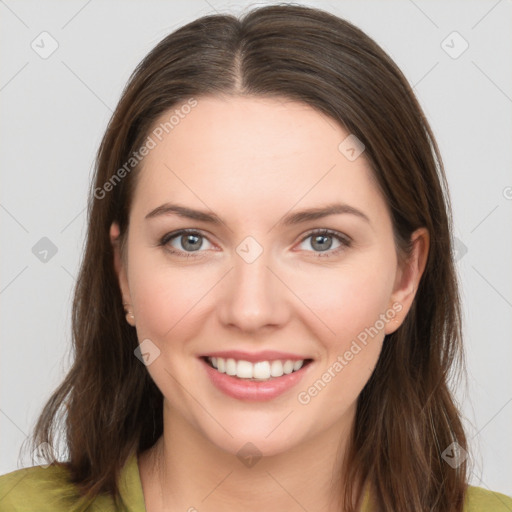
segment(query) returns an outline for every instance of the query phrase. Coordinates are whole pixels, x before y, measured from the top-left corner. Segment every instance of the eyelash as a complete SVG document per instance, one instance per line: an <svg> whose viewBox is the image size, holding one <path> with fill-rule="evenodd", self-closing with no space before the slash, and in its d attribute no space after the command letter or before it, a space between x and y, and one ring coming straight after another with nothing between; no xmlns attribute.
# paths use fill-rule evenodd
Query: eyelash
<svg viewBox="0 0 512 512"><path fill-rule="evenodd" d="M337 239L342 245L336 249L330 250L324 252L316 251L317 257L330 257L336 255L343 250L351 246L352 240L347 236L332 230L326 229L317 229L309 233L301 239L300 243L315 235L318 236L328 236ZM183 229L178 231L166 234L159 241L158 245L166 248L170 253L187 258L191 258L202 257L197 254L181 251L171 248L166 247L167 245L170 241L184 234L190 234L197 235L203 238L208 238L196 230L192 229ZM196 251L200 253L204 251Z"/></svg>

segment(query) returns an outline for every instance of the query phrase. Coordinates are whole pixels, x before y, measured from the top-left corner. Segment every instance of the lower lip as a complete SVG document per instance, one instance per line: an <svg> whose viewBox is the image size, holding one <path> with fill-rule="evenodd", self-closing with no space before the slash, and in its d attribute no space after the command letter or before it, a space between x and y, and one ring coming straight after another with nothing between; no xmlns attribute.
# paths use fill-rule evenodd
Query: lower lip
<svg viewBox="0 0 512 512"><path fill-rule="evenodd" d="M225 394L229 396L240 400L257 401L267 401L275 398L289 390L299 383L311 365L311 363L304 366L299 370L270 380L261 382L242 379L219 372L208 364L204 359L201 359L209 377L214 385Z"/></svg>

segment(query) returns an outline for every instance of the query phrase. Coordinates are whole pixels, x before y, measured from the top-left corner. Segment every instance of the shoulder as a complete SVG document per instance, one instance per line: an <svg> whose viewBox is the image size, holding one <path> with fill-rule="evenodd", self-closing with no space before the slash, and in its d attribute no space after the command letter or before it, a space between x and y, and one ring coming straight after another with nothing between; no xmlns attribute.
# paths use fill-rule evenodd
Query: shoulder
<svg viewBox="0 0 512 512"><path fill-rule="evenodd" d="M69 474L65 465L55 463L48 466L35 466L16 470L0 476L0 512L62 512L77 511L83 508L83 503L75 485L69 481Z"/></svg>
<svg viewBox="0 0 512 512"><path fill-rule="evenodd" d="M496 492L491 491L480 487L469 486L467 490L464 512L508 512L512 511L512 497Z"/></svg>

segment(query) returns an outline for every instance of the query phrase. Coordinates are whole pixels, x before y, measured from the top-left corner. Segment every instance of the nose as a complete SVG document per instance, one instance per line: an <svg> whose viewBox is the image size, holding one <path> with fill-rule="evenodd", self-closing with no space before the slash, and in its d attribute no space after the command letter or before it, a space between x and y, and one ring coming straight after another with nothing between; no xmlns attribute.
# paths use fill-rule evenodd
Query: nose
<svg viewBox="0 0 512 512"><path fill-rule="evenodd" d="M247 260L238 254L233 255L233 267L221 284L218 297L219 301L216 309L220 319L224 326L236 327L241 331L254 333L264 328L277 327L285 323L289 315L289 308L287 302L291 293L279 277L268 253L264 251L253 261Z"/></svg>

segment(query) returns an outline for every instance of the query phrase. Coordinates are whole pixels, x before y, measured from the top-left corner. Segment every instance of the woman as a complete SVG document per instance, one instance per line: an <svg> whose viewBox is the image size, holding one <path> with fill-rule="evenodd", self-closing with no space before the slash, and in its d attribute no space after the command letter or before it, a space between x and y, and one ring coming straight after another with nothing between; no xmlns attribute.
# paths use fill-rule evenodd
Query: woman
<svg viewBox="0 0 512 512"><path fill-rule="evenodd" d="M170 34L142 61L128 83L100 146L90 203L87 244L73 305L74 366L43 410L32 439L50 465L15 471L0 478L0 510L123 510L156 512L166 510L467 511L512 509L512 498L468 485L467 445L459 414L447 385L450 372L462 365L460 306L451 248L450 206L441 159L431 130L405 78L379 46L354 26L326 12L297 5L258 8L239 20L231 16L206 16ZM54 432L64 412L68 463L53 461Z"/></svg>

